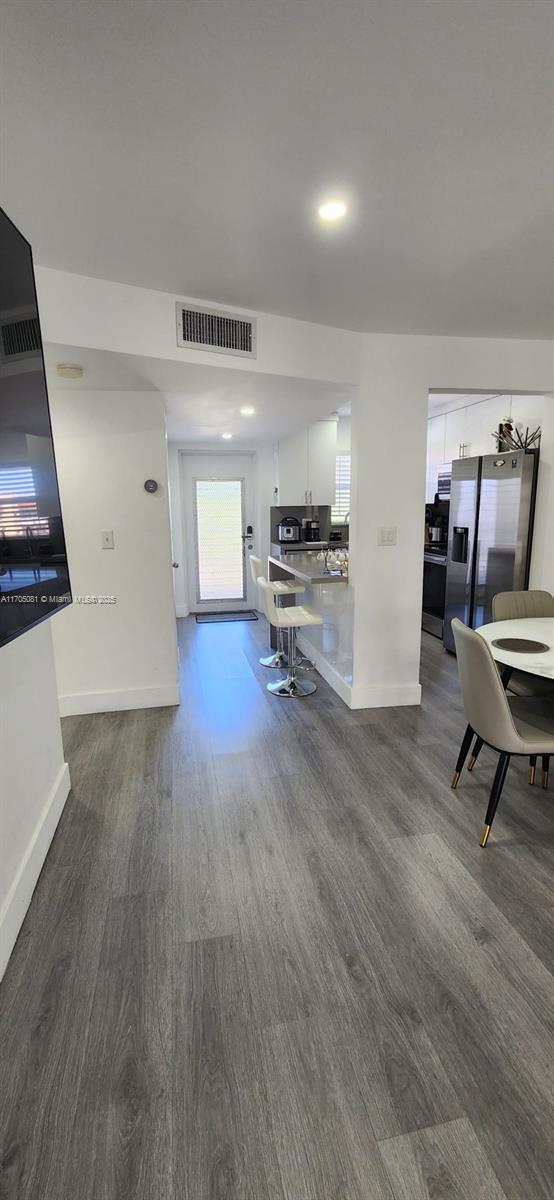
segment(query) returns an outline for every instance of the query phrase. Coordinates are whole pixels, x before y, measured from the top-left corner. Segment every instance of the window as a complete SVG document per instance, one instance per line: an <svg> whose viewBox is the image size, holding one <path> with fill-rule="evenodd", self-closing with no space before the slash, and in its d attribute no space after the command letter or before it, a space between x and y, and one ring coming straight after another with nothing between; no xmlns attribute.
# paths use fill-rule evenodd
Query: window
<svg viewBox="0 0 554 1200"><path fill-rule="evenodd" d="M335 501L331 510L331 520L335 525L344 523L346 516L350 513L351 503L351 455L347 454L336 455L336 472Z"/></svg>
<svg viewBox="0 0 554 1200"><path fill-rule="evenodd" d="M194 482L194 503L197 555L197 595L200 602L239 601L245 599L244 559L242 538L243 522L243 479L220 479L196 480Z"/></svg>
<svg viewBox="0 0 554 1200"><path fill-rule="evenodd" d="M33 472L32 468L27 466L0 468L0 539L25 538L49 535L49 525L47 517L39 517Z"/></svg>

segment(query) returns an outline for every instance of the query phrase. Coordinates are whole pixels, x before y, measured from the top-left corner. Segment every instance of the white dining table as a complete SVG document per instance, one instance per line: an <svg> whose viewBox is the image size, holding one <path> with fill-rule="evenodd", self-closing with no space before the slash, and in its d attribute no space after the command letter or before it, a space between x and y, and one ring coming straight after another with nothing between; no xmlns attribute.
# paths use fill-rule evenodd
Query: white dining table
<svg viewBox="0 0 554 1200"><path fill-rule="evenodd" d="M492 654L496 661L506 666L549 679L554 679L554 617L544 617L542 618L524 618L494 622L479 627L476 631L488 644ZM494 645L494 642L506 638L515 638L541 642L548 647L543 651L511 651Z"/></svg>

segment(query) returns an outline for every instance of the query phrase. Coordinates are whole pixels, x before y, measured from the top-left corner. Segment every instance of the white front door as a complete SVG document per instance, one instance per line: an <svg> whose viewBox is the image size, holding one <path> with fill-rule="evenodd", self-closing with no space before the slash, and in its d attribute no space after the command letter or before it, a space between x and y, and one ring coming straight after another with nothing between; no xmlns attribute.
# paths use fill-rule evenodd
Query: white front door
<svg viewBox="0 0 554 1200"><path fill-rule="evenodd" d="M255 606L248 556L254 547L253 509L254 505L252 455L220 455L183 453L182 458L182 492L184 504L183 522L188 588L188 606L190 612L215 612L239 610Z"/></svg>

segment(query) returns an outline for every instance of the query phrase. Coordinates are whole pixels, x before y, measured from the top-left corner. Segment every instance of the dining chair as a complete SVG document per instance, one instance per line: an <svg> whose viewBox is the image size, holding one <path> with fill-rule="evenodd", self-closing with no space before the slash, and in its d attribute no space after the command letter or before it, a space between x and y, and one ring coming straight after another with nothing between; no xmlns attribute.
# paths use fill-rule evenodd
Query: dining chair
<svg viewBox="0 0 554 1200"><path fill-rule="evenodd" d="M507 591L498 593L493 597L492 606L493 621L497 621L530 618L554 617L554 597L549 592L540 590L529 590L525 591Z"/></svg>
<svg viewBox="0 0 554 1200"><path fill-rule="evenodd" d="M512 756L542 757L543 771L547 775L550 755L554 753L554 719L541 699L508 698L488 644L479 634L454 617L452 623L464 709L468 723L452 782L452 788L456 786L474 735L499 754L499 758L480 839L480 846L486 846Z"/></svg>
<svg viewBox="0 0 554 1200"><path fill-rule="evenodd" d="M549 592L540 590L501 592L493 596L492 607L493 620L498 621L531 618L554 617L554 598ZM512 694L524 697L538 696L550 699L554 704L554 682L542 677L505 666L501 672L502 683ZM480 738L476 738L468 763L468 771L473 770L483 744ZM528 781L531 786L535 781L536 759L529 762ZM543 787L548 787L548 772L543 772L542 781Z"/></svg>

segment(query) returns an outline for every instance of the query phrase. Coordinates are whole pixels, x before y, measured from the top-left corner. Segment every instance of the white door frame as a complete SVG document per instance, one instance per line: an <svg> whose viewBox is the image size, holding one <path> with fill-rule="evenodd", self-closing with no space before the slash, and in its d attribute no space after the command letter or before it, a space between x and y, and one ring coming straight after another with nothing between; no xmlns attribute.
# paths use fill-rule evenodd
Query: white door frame
<svg viewBox="0 0 554 1200"><path fill-rule="evenodd" d="M246 556L254 550L260 534L255 525L256 502L255 487L256 483L255 456L253 451L198 449L191 447L179 451L179 463L181 494L184 579L189 613L204 612L239 611L256 607L257 602ZM221 479L241 479L243 483L243 532L250 523L254 530L252 542L244 543L244 566L245 598L241 600L205 601L198 600L198 566L197 533L195 517L194 484L197 479L210 477ZM214 469L210 471L207 465L205 474L196 465L191 463L191 459L213 461ZM235 470L232 461L241 463Z"/></svg>

